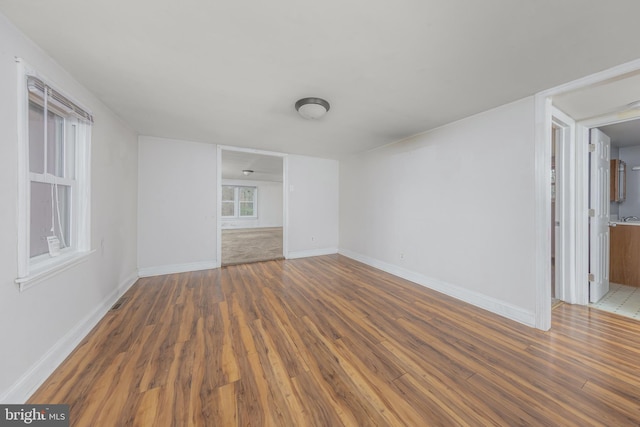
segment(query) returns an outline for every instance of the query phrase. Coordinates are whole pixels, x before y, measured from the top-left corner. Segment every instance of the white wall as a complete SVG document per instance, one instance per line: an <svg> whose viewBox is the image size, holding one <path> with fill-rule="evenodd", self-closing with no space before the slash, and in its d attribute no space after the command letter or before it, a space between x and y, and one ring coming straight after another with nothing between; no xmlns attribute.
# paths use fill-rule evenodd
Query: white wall
<svg viewBox="0 0 640 427"><path fill-rule="evenodd" d="M533 325L535 304L534 261L535 250L534 203L534 99L528 98L477 115L394 144L340 162L340 252L517 320Z"/></svg>
<svg viewBox="0 0 640 427"><path fill-rule="evenodd" d="M257 187L258 195L258 218L252 219L246 218L230 219L222 218L222 229L235 228L277 227L283 226L283 186L282 182L247 180L240 180L222 179L222 185L254 186Z"/></svg>
<svg viewBox="0 0 640 427"><path fill-rule="evenodd" d="M143 136L139 137L138 243L138 268L141 276L153 275L212 268L216 267L216 193L217 189L216 156L216 145L210 144Z"/></svg>
<svg viewBox="0 0 640 427"><path fill-rule="evenodd" d="M139 141L139 197L138 260L139 274L143 276L210 268L214 268L218 263L216 259L216 188L216 145L152 137L140 136ZM336 253L338 246L338 161L290 155L288 159L289 180L288 223L288 251L291 258L331 253Z"/></svg>
<svg viewBox="0 0 640 427"><path fill-rule="evenodd" d="M337 161L296 155L289 155L288 160L289 193L288 232L288 254L289 258L336 253L338 248L339 194L339 165Z"/></svg>
<svg viewBox="0 0 640 427"><path fill-rule="evenodd" d="M0 334L3 344L0 353L0 402L22 403L68 354L126 288L136 281L137 138L135 132L117 117L52 60L0 15L0 142L0 192L3 202L0 211L0 234L2 241L0 248ZM20 293L14 281L17 276L17 162L18 150L17 127L17 67L14 57L20 57L55 85L91 110L95 117L92 135L92 162L91 245L96 251L88 257L87 261L60 273Z"/></svg>

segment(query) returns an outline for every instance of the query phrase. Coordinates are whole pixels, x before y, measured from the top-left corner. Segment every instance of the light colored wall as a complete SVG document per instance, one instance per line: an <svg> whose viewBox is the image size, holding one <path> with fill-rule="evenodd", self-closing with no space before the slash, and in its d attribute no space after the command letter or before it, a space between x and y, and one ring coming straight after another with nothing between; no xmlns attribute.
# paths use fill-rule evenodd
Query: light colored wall
<svg viewBox="0 0 640 427"><path fill-rule="evenodd" d="M237 180L223 179L221 184L226 185L253 186L257 187L258 195L258 218L254 219L248 219L244 218L238 219L222 219L222 229L235 228L277 227L283 226L283 186L282 182L247 180Z"/></svg>
<svg viewBox="0 0 640 427"><path fill-rule="evenodd" d="M216 189L216 145L152 137L140 136L139 141L139 208L138 258L139 274L143 276L216 267L216 223L217 204ZM288 159L289 176L288 235L288 250L291 258L338 252L338 161L290 155Z"/></svg>
<svg viewBox="0 0 640 427"><path fill-rule="evenodd" d="M297 155L289 155L288 160L289 181L288 248L290 258L336 253L338 248L339 194L339 165L337 161Z"/></svg>
<svg viewBox="0 0 640 427"><path fill-rule="evenodd" d="M136 280L137 138L135 132L109 110L67 73L0 15L0 142L0 192L3 202L0 211L0 234L2 241L0 248L0 335L3 339L0 354L0 402L22 403L30 394L68 354L119 296ZM20 57L55 85L91 110L95 117L92 135L91 186L92 192L91 215L91 247L96 250L86 261L20 293L14 281L17 276L17 162L18 150L17 127L17 67L14 57Z"/></svg>
<svg viewBox="0 0 640 427"><path fill-rule="evenodd" d="M217 189L216 156L216 145L210 144L144 136L139 136L138 263L140 275L152 275L211 268L216 267L216 193Z"/></svg>
<svg viewBox="0 0 640 427"><path fill-rule="evenodd" d="M534 260L535 251L534 200L534 98L528 98L477 115L391 145L340 162L340 252L517 320L533 325L535 305Z"/></svg>
<svg viewBox="0 0 640 427"><path fill-rule="evenodd" d="M633 171L631 167L640 166L640 145L619 148L619 158L627 163L626 195L626 200L622 203L618 204L619 214L620 217L633 216L640 217L640 171Z"/></svg>

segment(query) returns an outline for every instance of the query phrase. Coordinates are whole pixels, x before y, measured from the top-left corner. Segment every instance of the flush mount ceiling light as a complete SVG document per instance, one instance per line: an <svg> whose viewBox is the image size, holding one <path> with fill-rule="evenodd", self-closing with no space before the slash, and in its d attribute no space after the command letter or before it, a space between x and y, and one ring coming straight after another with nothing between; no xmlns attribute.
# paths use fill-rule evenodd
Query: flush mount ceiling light
<svg viewBox="0 0 640 427"><path fill-rule="evenodd" d="M295 107L299 114L303 117L307 119L318 119L325 115L330 109L330 104L326 100L319 98L311 97L303 98L299 100L295 103Z"/></svg>
<svg viewBox="0 0 640 427"><path fill-rule="evenodd" d="M245 169L246 170L242 170L242 173L246 176L247 176L254 172L255 171L251 170Z"/></svg>

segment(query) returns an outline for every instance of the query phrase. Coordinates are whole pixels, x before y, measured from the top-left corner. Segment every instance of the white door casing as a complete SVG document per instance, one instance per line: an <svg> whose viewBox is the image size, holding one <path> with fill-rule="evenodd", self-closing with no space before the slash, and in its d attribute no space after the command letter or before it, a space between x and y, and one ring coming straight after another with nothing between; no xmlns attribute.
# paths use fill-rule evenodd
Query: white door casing
<svg viewBox="0 0 640 427"><path fill-rule="evenodd" d="M572 304L576 304L575 279L576 254L575 246L570 243L575 240L576 218L574 198L575 178L575 167L576 163L575 154L575 121L553 106L552 111L552 124L556 130L556 182L555 186L556 192L556 229L555 262L556 293L555 298Z"/></svg>
<svg viewBox="0 0 640 427"><path fill-rule="evenodd" d="M599 301L609 290L609 240L610 236L609 223L609 217L610 207L609 202L610 194L610 138L598 129L593 128L590 132L591 155L590 156L591 174L590 197L590 260L589 301L593 303Z"/></svg>

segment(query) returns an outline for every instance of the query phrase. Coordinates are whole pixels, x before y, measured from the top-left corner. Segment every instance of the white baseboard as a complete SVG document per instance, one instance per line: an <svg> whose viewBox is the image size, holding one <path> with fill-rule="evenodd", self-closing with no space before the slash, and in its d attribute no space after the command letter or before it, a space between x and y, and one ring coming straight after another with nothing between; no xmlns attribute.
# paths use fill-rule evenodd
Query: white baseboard
<svg viewBox="0 0 640 427"><path fill-rule="evenodd" d="M138 268L138 277L147 277L170 274L188 272L219 268L220 264L216 261L205 261L201 262L197 262L180 264Z"/></svg>
<svg viewBox="0 0 640 427"><path fill-rule="evenodd" d="M281 224L263 224L261 225L252 226L240 225L222 225L221 228L223 230L249 229L255 229L276 228L280 228L284 226Z"/></svg>
<svg viewBox="0 0 640 427"><path fill-rule="evenodd" d="M309 257L335 254L339 253L337 248L322 248L320 249L314 249L301 251L297 251L289 252L286 258L289 259L293 259Z"/></svg>
<svg viewBox="0 0 640 427"><path fill-rule="evenodd" d="M431 278L404 268L388 263L345 249L339 249L340 254L386 272L418 284L455 298L504 317L535 328L535 313L474 291L469 290L440 280Z"/></svg>
<svg viewBox="0 0 640 427"><path fill-rule="evenodd" d="M0 397L0 404L23 404L68 356L102 318L113 305L138 279L137 274L132 274L121 282L118 288L109 295L88 315L78 323L59 340L24 374L5 392Z"/></svg>

